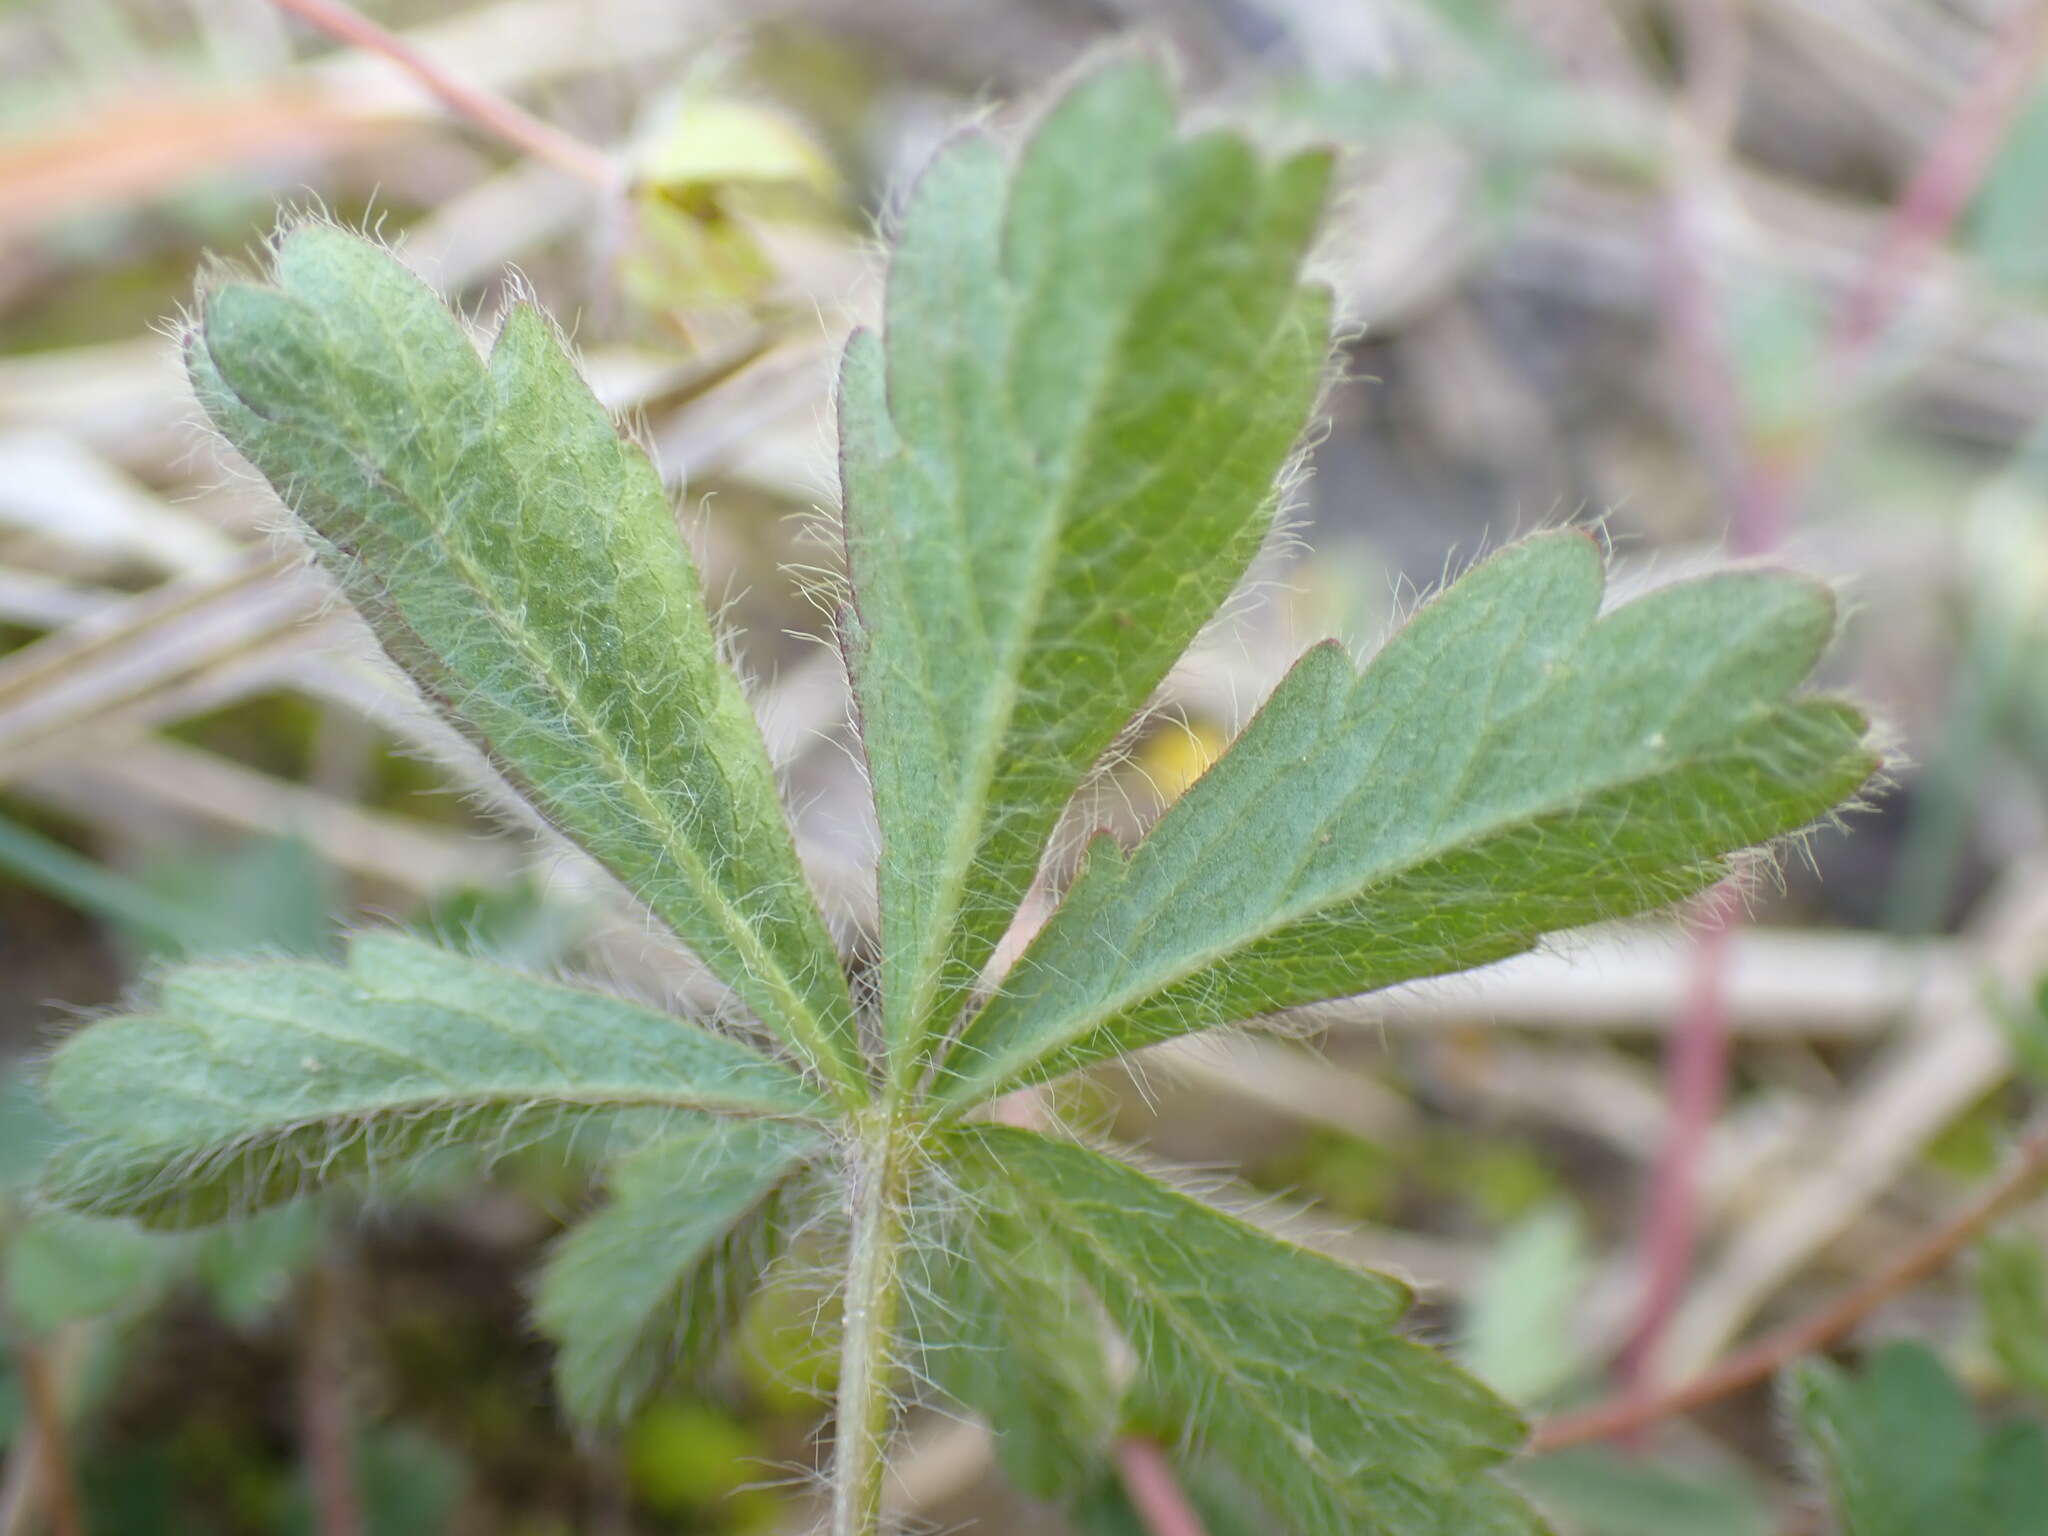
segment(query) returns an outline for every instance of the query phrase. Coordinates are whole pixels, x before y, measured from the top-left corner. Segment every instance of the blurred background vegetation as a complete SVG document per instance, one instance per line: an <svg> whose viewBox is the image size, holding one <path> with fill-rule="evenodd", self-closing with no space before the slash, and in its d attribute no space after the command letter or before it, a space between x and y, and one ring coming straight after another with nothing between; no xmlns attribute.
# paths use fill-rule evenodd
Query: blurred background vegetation
<svg viewBox="0 0 2048 1536"><path fill-rule="evenodd" d="M764 1297L712 1378L676 1386L616 1445L575 1444L548 1403L546 1353L522 1317L536 1254L593 1197L587 1169L545 1149L177 1239L38 1211L28 1193L47 1132L24 1074L35 1053L175 953L323 952L349 924L385 921L658 997L687 994L694 975L561 846L515 822L315 580L269 538L275 504L198 431L167 334L205 261L243 257L295 209L377 228L458 305L483 313L526 284L572 329L597 388L655 450L747 665L823 899L849 929L870 921L871 832L844 725L845 685L795 570L832 560L831 369L845 328L875 308L877 229L938 136L977 113L1007 122L1088 51L1133 34L1173 51L1196 111L1343 147L1341 194L1318 260L1347 320L1312 469L1251 592L1168 684L1168 710L1106 779L1103 817L1133 834L1204 766L1309 639L1369 645L1447 571L1521 530L1573 519L1604 530L1627 587L1722 556L1770 555L1838 584L1849 624L1828 671L1897 733L1896 774L1848 834L1821 832L1731 912L1585 939L1459 982L1319 1010L1282 1034L1173 1048L1082 1086L1072 1106L1162 1159L1242 1182L1329 1250L1413 1277L1429 1333L1533 1411L1681 1379L1914 1242L2007 1155L2048 1063L2035 988L2048 954L2048 129L2041 0L382 0L366 8L407 50L613 154L623 179L601 188L446 108L391 59L339 44L267 0L3 0L0 21L0 1533L740 1533L802 1530L830 1366L806 1341L826 1301L792 1279ZM1631 1442L1537 1459L1525 1475L1567 1534L1733 1536L1837 1528L1761 1388ZM1985 1426L2048 1408L2041 1223L2023 1211L1988 1245L1866 1318L1855 1346L1911 1334L1922 1366ZM907 1519L1000 1532L1143 1532L1117 1488L1075 1512L1031 1508L996 1485L981 1431L929 1409L911 1415L895 1498ZM1217 1536L1237 1527L1197 1461L1183 1469Z"/></svg>

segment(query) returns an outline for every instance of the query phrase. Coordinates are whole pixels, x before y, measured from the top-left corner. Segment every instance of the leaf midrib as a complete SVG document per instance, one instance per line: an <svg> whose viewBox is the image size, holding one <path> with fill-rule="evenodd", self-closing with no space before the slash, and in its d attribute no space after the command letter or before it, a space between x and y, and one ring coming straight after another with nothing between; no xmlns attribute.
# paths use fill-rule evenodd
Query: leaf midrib
<svg viewBox="0 0 2048 1536"><path fill-rule="evenodd" d="M984 840L990 791L1016 709L1022 669L1031 649L1066 527L1076 471L1070 462L1042 499L1045 510L1024 598L997 660L965 774L966 792L957 803L945 851L945 879L919 939L918 955L930 959L917 977L911 1000L898 1022L906 1033L889 1043L893 1073L900 1081L915 1071L945 997L965 990L965 984L946 985L945 972L957 947L943 936L956 930L972 874L974 856ZM999 403L1010 440L1021 441L1012 372L1019 320L1036 288L1018 291L1003 238L1011 208L1007 191L999 213L997 268L1004 278L1004 346L991 398ZM1128 332L1128 315L1116 327L1116 340L1087 389L1090 403L1080 419L1092 422ZM969 578L973 577L968 509L957 476L949 476L946 501L951 520L962 528ZM899 434L900 450L931 485L935 478ZM985 644L995 641L977 589L974 600ZM948 434L958 433L959 412L948 411ZM920 651L928 671L930 663L927 646Z"/></svg>
<svg viewBox="0 0 2048 1536"><path fill-rule="evenodd" d="M649 1024L683 1025L682 1031L672 1031L669 1038L685 1041L684 1049L703 1053L702 1064L730 1083L758 1076L766 1080L752 1102L765 1103L772 1091L809 1092L809 1085L776 1060L726 1036L716 1035L690 1021L636 1009L619 999L618 1006ZM572 1083L585 1083L588 1078L560 1056L544 1032L510 1022L504 1015L485 1012L472 1005L419 996L377 991L374 979L343 972L359 990L377 1001L429 1009L471 1021L485 1029L530 1044ZM630 1039L628 1030L616 1030L612 1036L634 1050L659 1051L659 1043ZM824 1104L815 1104L807 1111L790 1106L785 1112L793 1118L816 1119ZM261 1014L245 1009L243 1013L298 1028L306 1028L294 1018ZM601 994L589 994L603 1005L615 1001ZM720 1060L719 1051L730 1050L732 1056ZM328 1033L330 1038L347 1041L354 1039ZM744 1102L739 1094L731 1094L732 1102ZM762 1114L780 1118L778 1113L764 1110ZM572 1020L580 1026L588 1021Z"/></svg>
<svg viewBox="0 0 2048 1536"><path fill-rule="evenodd" d="M1020 697L1022 661L1032 652L1064 537L1069 531L1092 436L1084 431L1048 500L1051 508L1046 536L1041 539L1027 603L1022 605L1010 662L997 671L998 686L990 691L1002 707L983 716L990 728L972 762L972 793L964 798L947 851L950 874L944 905L935 905L928 932L956 924L973 871L973 857L987 837L987 804ZM1090 404L1078 419L1091 424L1097 420L1110 383L1130 349L1137 318L1160 273L1170 243L1162 239L1144 281L1134 287L1090 392ZM972 980L946 986L943 973L953 947L942 943L907 1016L916 1022L903 1049L913 1063L921 1046L948 1021L938 1015L948 1002L972 989ZM1251 373L1287 333L1295 311L1291 300L1278 305L1271 326L1260 343ZM1161 456L1161 465L1171 460L1202 418L1194 416L1177 430L1173 447ZM1016 418L1006 350L1001 399L1013 429ZM1012 323L1028 309L1033 290L1008 295ZM1229 439L1232 446L1257 427L1248 421ZM951 499L958 510L955 521L964 519L964 503L957 490ZM1210 470L1197 482L1202 489L1215 483L1217 474ZM1134 496L1159 471L1155 468L1125 497ZM1007 346L1015 347L1015 332L1006 332ZM920 464L919 471L929 483L934 479ZM907 452L904 457L916 464L920 456ZM1226 462L1228 453L1218 453L1214 462ZM983 637L991 638L984 619ZM1199 490L1187 499L1200 500Z"/></svg>
<svg viewBox="0 0 2048 1536"><path fill-rule="evenodd" d="M272 1013L243 1006L233 1010L233 1017L265 1024L388 1058L399 1066L445 1082L452 1091L445 1094L364 1095L364 1107L299 1117L310 1124L328 1120L344 1121L389 1112L391 1106L416 1103L485 1104L497 1099L587 1107L593 1104L614 1104L620 1107L664 1107L714 1109L740 1118L822 1123L822 1106L775 1105L767 1093L737 1091L744 1085L728 1080L717 1088L677 1083L656 1087L640 1082L628 1090L566 1073L570 1080L549 1085L531 1084L516 1092L502 1085L470 1090L439 1066L392 1043L312 1025L296 1014ZM163 1024L191 1032L217 1061L233 1060L231 1042L218 1035L213 1020L178 1012L158 1016ZM187 1084L177 1090L186 1097L202 1097L228 1111L247 1116L246 1096L228 1096L216 1090L199 1093ZM441 1011L478 1020L495 1029L501 1027L489 1017L453 1007ZM384 1001L443 1008L420 1000L384 997ZM762 1066L775 1071L774 1064L762 1058Z"/></svg>
<svg viewBox="0 0 2048 1536"><path fill-rule="evenodd" d="M1227 942L1201 947L1176 966L1149 973L1102 998L1056 1034L1033 1041L1030 1049L1011 1057L999 1068L983 1070L959 1079L962 1086L938 1097L947 1112L962 1112L1052 1056L1078 1044L1134 1006L1275 933L1336 906L1357 902L1461 847L1491 840L1561 814L1570 814L1588 802L1686 773L1731 753L1705 750L1680 758L1652 772L1605 779L1580 788L1568 799L1527 808L1513 815L1467 827L1450 838L1440 837L1401 861L1370 871L1341 892L1321 894L1279 909L1268 919L1236 932ZM1157 900L1129 949L1134 953L1142 951L1139 939L1174 902ZM1774 715L1791 712L1798 705L1784 705L1760 712L1741 728L1747 730ZM1200 873L1205 861L1190 860L1188 872L1172 890L1177 892ZM1249 804L1221 832L1251 813Z"/></svg>
<svg viewBox="0 0 2048 1536"><path fill-rule="evenodd" d="M373 1127L394 1116L457 1115L485 1109L512 1108L541 1117L558 1110L662 1109L717 1114L740 1120L816 1125L820 1121L793 1110L770 1110L755 1100L600 1084L565 1090L555 1086L515 1089L501 1085L488 1090L436 1095L393 1095L379 1099L366 1097L359 1107L258 1122L256 1128L190 1140L130 1140L116 1134L81 1138L75 1146L123 1151L132 1157L177 1162L286 1141L303 1134L352 1127ZM207 1096L246 1119L249 1106L245 1100Z"/></svg>

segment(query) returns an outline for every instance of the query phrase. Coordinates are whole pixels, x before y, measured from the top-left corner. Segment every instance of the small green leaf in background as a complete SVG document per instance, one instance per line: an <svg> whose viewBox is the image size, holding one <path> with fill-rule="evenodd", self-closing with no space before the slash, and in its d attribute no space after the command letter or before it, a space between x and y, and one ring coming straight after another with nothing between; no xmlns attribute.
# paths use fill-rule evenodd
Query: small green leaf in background
<svg viewBox="0 0 2048 1536"><path fill-rule="evenodd" d="M252 838L226 853L213 849L187 851L152 865L143 876L145 886L168 905L197 919L217 940L188 945L195 958L205 958L208 952L284 954L309 958L331 958L338 948L335 914L342 902L336 877L312 846L300 837Z"/></svg>
<svg viewBox="0 0 2048 1536"><path fill-rule="evenodd" d="M1966 225L1969 246L1981 266L1996 282L2037 292L2048 288L2048 92L2037 93L2009 130L2005 142L1978 191Z"/></svg>
<svg viewBox="0 0 2048 1536"><path fill-rule="evenodd" d="M584 928L584 913L549 900L538 881L524 878L487 887L462 887L438 897L412 916L408 928L439 947L486 959L517 970L543 975L567 961Z"/></svg>
<svg viewBox="0 0 2048 1536"><path fill-rule="evenodd" d="M1476 162L1479 173L1473 210L1484 232L1503 236L1511 229L1510 216L1524 209L1543 176L1562 165L1653 185L1668 163L1638 104L1617 93L1594 93L1582 79L1565 80L1521 38L1511 38L1497 6L1489 6L1487 19L1503 48L1490 47L1457 77L1363 74L1335 80L1288 83L1277 92L1274 104L1317 129L1378 153L1420 142L1435 147L1450 140Z"/></svg>
<svg viewBox="0 0 2048 1536"><path fill-rule="evenodd" d="M1885 905L1885 925L1898 933L1930 933L1954 916L1957 886L1983 797L1983 778L2007 732L2013 704L2041 632L2042 572L2048 560L2048 477L2043 477L2040 441L2016 454L2011 472L1987 479L1969 498L1958 527L1966 584L1960 652L1943 689L1944 713L1930 740L1930 759L1921 767Z"/></svg>
<svg viewBox="0 0 2048 1536"><path fill-rule="evenodd" d="M2035 1536L2048 1529L2048 1433L2038 1421L2013 1421L1987 1432L1980 1428L1970 1401L1936 1355L1916 1342L1886 1345L1854 1376L1820 1359L1803 1363L1790 1373L1787 1386L1799 1427L1819 1456L1830 1495L1846 1536Z"/></svg>
<svg viewBox="0 0 2048 1536"><path fill-rule="evenodd" d="M1556 1525L1558 1536L1753 1536L1777 1536L1779 1528L1767 1501L1735 1464L1700 1472L1683 1471L1606 1449L1588 1448L1539 1457L1514 1464L1510 1477Z"/></svg>
<svg viewBox="0 0 2048 1536"><path fill-rule="evenodd" d="M622 259L622 280L637 300L659 310L755 300L770 286L776 268L762 226L814 223L836 214L841 195L837 174L820 146L786 113L761 101L691 89L666 105L632 153L634 235Z"/></svg>
<svg viewBox="0 0 2048 1536"><path fill-rule="evenodd" d="M132 880L11 819L0 816L0 871L85 913L110 921L141 941L145 948L167 953L180 953L218 938L203 919Z"/></svg>
<svg viewBox="0 0 2048 1536"><path fill-rule="evenodd" d="M143 957L160 959L259 952L322 956L334 947L332 914L339 902L333 875L309 845L297 837L251 838L230 849L187 849L157 861L137 877L126 876L16 823L0 817L0 871L113 926Z"/></svg>
<svg viewBox="0 0 2048 1536"><path fill-rule="evenodd" d="M2002 1011L2001 1016L2018 1065L2037 1089L2048 1088L2048 977L2043 977L2023 1005Z"/></svg>
<svg viewBox="0 0 2048 1536"><path fill-rule="evenodd" d="M194 1257L197 1279L223 1318L233 1326L251 1330L264 1321L289 1295L294 1282L314 1256L322 1238L321 1210L315 1202L298 1202L259 1213L200 1235Z"/></svg>
<svg viewBox="0 0 2048 1536"><path fill-rule="evenodd" d="M91 1218L60 1210L40 1211L10 1235L4 1254L8 1312L31 1330L41 1332L118 1309L132 1308L153 1299L171 1281L188 1246L162 1234L143 1231L126 1222Z"/></svg>
<svg viewBox="0 0 2048 1536"><path fill-rule="evenodd" d="M1814 415L1816 401L1828 399L1824 381L1829 363L1829 310L1810 288L1789 280L1755 280L1733 290L1724 301L1726 326L1746 430L1761 452L1791 455L1806 451L1801 438L1818 430Z"/></svg>
<svg viewBox="0 0 2048 1536"><path fill-rule="evenodd" d="M1541 1401L1568 1384L1584 1363L1583 1351L1575 1345L1571 1327L1575 1307L1582 1298L1592 1269L1584 1231L1574 1207L1561 1202L1545 1205L1516 1223L1498 1242L1468 1303L1461 1358L1465 1366L1508 1400L1525 1405Z"/></svg>
<svg viewBox="0 0 2048 1536"><path fill-rule="evenodd" d="M1978 1295L1988 1342L2008 1382L2048 1403L2048 1257L2039 1238L2015 1234L1994 1237L1981 1245L1977 1275Z"/></svg>

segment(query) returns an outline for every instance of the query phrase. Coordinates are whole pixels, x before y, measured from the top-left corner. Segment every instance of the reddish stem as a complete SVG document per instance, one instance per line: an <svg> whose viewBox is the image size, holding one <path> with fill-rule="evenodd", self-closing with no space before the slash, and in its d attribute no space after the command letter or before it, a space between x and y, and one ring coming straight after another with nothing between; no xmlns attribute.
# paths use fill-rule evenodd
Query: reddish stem
<svg viewBox="0 0 2048 1536"><path fill-rule="evenodd" d="M83 1502L75 1477L69 1433L56 1366L41 1344L18 1338L15 1350L27 1416L37 1447L37 1484L52 1536L87 1536Z"/></svg>
<svg viewBox="0 0 2048 1536"><path fill-rule="evenodd" d="M1679 0L1676 9L1684 47L1687 171L1675 176L1662 211L1657 267L1670 353L1700 448L1728 522L1728 543L1743 554L1779 544L1789 521L1791 483L1761 451L1747 419L1742 385L1713 281L1700 258L1702 201L1696 181L1709 177L1733 136L1740 104L1744 34L1735 0ZM1725 977L1729 930L1737 915L1736 893L1724 884L1699 904L1688 992L1673 1021L1663 1061L1669 1121L1651 1177L1641 1248L1644 1294L1619 1362L1620 1377L1632 1393L1647 1385L1664 1332L1684 1293L1698 1241L1699 1167L1726 1094L1728 1059Z"/></svg>
<svg viewBox="0 0 2048 1536"><path fill-rule="evenodd" d="M1205 1524L1182 1490L1168 1458L1157 1442L1144 1436L1125 1435L1115 1443L1114 1458L1124 1489L1150 1536L1206 1536Z"/></svg>
<svg viewBox="0 0 2048 1536"><path fill-rule="evenodd" d="M270 0L275 5L342 43L380 54L402 68L449 109L502 140L608 192L620 186L619 169L600 150L542 120L506 98L471 85L449 73L402 38L338 0Z"/></svg>
<svg viewBox="0 0 2048 1536"><path fill-rule="evenodd" d="M1621 1437L1764 1382L1794 1358L1824 1348L1842 1337L1884 1302L1940 1271L1991 1224L2032 1197L2048 1172L2048 1129L2024 1138L2012 1166L1979 1196L1869 1278L1804 1317L1755 1341L1686 1383L1664 1393L1626 1393L1611 1401L1548 1419L1538 1425L1527 1448L1536 1454Z"/></svg>
<svg viewBox="0 0 2048 1536"><path fill-rule="evenodd" d="M2015 9L1994 41L1985 69L1944 125L1939 137L1915 170L1879 232L1872 255L1855 286L1841 304L1831 341L1837 359L1851 359L1880 337L1906 299L1913 280L1935 249L1945 240L1992 165L2036 73L2044 40L2048 38L2048 5L2030 0Z"/></svg>
<svg viewBox="0 0 2048 1536"><path fill-rule="evenodd" d="M1653 1173L1643 1243L1645 1284L1639 1315L1621 1355L1621 1377L1634 1390L1642 1390L1652 1378L1656 1349L1684 1291L1697 1241L1700 1171L1710 1133L1724 1101L1727 1073L1726 967L1730 930L1738 914L1739 895L1733 884L1722 884L1703 898L1694 928L1692 969L1687 992L1673 1024L1666 1061L1670 1124Z"/></svg>
<svg viewBox="0 0 2048 1536"><path fill-rule="evenodd" d="M347 1378L345 1327L339 1277L333 1259L323 1257L311 1268L305 1283L300 1386L300 1435L318 1536L361 1536L366 1526L356 1477L354 1423Z"/></svg>

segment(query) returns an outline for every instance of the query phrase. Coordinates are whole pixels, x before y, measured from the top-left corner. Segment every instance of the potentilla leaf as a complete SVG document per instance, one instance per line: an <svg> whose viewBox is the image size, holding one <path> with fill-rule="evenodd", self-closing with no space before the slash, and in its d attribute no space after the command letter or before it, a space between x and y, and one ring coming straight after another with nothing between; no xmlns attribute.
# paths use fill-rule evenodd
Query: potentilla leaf
<svg viewBox="0 0 2048 1536"><path fill-rule="evenodd" d="M1273 485L1313 402L1327 345L1328 297L1297 279L1321 206L1328 162L1318 153L1264 167L1241 140L1222 134L1176 141L1169 92L1155 67L1130 61L1103 69L1068 94L1034 134L1013 174L983 136L957 138L925 173L905 213L889 276L884 338L857 334L846 353L839 402L846 541L853 600L845 634L882 839L880 883L885 1031L894 1071L906 1076L978 974L1030 881L1059 814L1078 783L1242 575L1269 527Z"/></svg>
<svg viewBox="0 0 2048 1536"><path fill-rule="evenodd" d="M381 248L332 228L309 224L282 239L274 265L275 288L233 283L209 293L185 352L198 397L231 443L270 480L388 650L450 719L485 746L542 813L607 866L811 1063L849 1087L856 1085L851 1004L832 944L795 855L764 747L736 678L720 657L689 556L658 478L644 454L621 439L537 309L514 307L486 363L442 302Z"/></svg>
<svg viewBox="0 0 2048 1536"><path fill-rule="evenodd" d="M221 430L271 482L390 653L542 816L584 847L702 957L761 1025L740 1036L379 933L354 939L345 966L282 960L178 968L146 1012L89 1025L55 1053L46 1084L58 1127L15 1157L69 1213L45 1224L29 1289L56 1308L97 1217L191 1226L289 1199L340 1178L409 1180L443 1148L490 1155L559 1135L608 1169L609 1202L556 1246L538 1288L569 1414L615 1429L675 1370L707 1365L769 1269L813 1216L844 1238L832 1525L866 1532L882 1518L892 1390L908 1356L952 1402L987 1419L1020 1486L1112 1522L1135 1513L1103 1492L1120 1432L1164 1435L1222 1519L1301 1536L1536 1536L1542 1524L1494 1474L1524 1438L1516 1414L1473 1377L1403 1333L1407 1288L1292 1245L1076 1143L968 1118L990 1096L1187 1031L1506 957L1554 929L1635 913L1702 889L1743 849L1801 827L1851 795L1876 765L1861 717L1839 702L1794 698L1834 628L1824 589L1750 571L1680 584L1602 615L1604 565L1591 539L1548 534L1504 551L1424 608L1360 675L1335 646L1304 657L1249 728L1130 855L1099 837L1052 917L988 1000L983 979L1078 789L1249 568L1321 380L1329 296L1300 277L1329 177L1323 154L1268 161L1230 134L1181 137L1160 71L1121 61L1082 79L1009 162L979 133L949 143L910 198L889 276L883 331L850 340L838 393L849 602L841 632L880 829L879 929L845 969L795 853L763 741L720 648L656 471L607 419L540 311L515 305L486 356L438 299L374 244L313 224L280 241L268 281L216 285L185 345L194 388ZM1987 1536L2033 1529L2048 1440L2033 1432L1983 1438L1969 1489ZM1847 1446L1874 1420L1821 1375L1813 1410Z"/></svg>
<svg viewBox="0 0 2048 1536"><path fill-rule="evenodd" d="M535 1303L535 1319L557 1343L556 1385L570 1417L589 1427L617 1427L670 1375L703 1366L730 1332L803 1211L799 1187L808 1165L826 1149L825 1138L815 1129L778 1121L704 1121L636 1150L612 1165L609 1205L570 1231L549 1256Z"/></svg>
<svg viewBox="0 0 2048 1536"><path fill-rule="evenodd" d="M1804 1362L1789 1377L1789 1393L1799 1425L1819 1455L1845 1536L1912 1536L1939 1531L1945 1536L2019 1536L2048 1529L2048 1434L2037 1421L2015 1421L1989 1431L1980 1428L1968 1399L1940 1359L1920 1343L1900 1342L1886 1346L1855 1376L1821 1359Z"/></svg>
<svg viewBox="0 0 2048 1536"><path fill-rule="evenodd" d="M1544 933L1664 906L1723 877L1726 855L1808 824L1851 795L1877 767L1861 715L1838 701L1790 698L1833 633L1833 603L1824 587L1789 575L1739 571L1676 584L1600 616L1604 569L1597 546L1581 533L1532 537L1485 562L1420 611L1360 675L1335 645L1310 651L1224 757L1189 790L1129 858L1100 837L1064 902L948 1058L942 1101L956 1106L1192 1030L1490 962L1530 948Z"/></svg>
<svg viewBox="0 0 2048 1536"><path fill-rule="evenodd" d="M1461 1536L1539 1532L1542 1524L1486 1473L1518 1448L1524 1427L1510 1408L1439 1355L1396 1331L1410 1299L1406 1286L1294 1246L1086 1148L1020 1130L978 1127L953 1141L964 1180L1003 1190L1029 1213L1034 1235L1066 1252L1132 1347L1141 1395L1155 1421L1182 1425L1209 1453L1230 1463L1254 1490L1304 1533L1342 1531L1355 1536Z"/></svg>
<svg viewBox="0 0 2048 1536"><path fill-rule="evenodd" d="M1041 1499L1069 1497L1102 1472L1115 1431L1118 1395L1110 1379L1102 1317L1087 1296L1072 1260L1037 1226L1033 1212L1008 1185L976 1177L965 1186L923 1191L903 1271L909 1316L905 1336L922 1374L946 1396L986 1420L994 1434L998 1460L1012 1483Z"/></svg>
<svg viewBox="0 0 2048 1536"><path fill-rule="evenodd" d="M77 1134L60 1144L44 1175L55 1197L82 1211L138 1216L161 1225L198 1224L288 1198L366 1168L389 1168L427 1149L458 1143L487 1150L560 1128L586 1127L591 1136L639 1135L696 1112L779 1118L822 1118L830 1108L798 1073L732 1040L604 994L538 981L389 933L355 939L346 968L306 963L188 966L169 975L151 1014L99 1022L75 1035L54 1057L47 1082L51 1105Z"/></svg>

